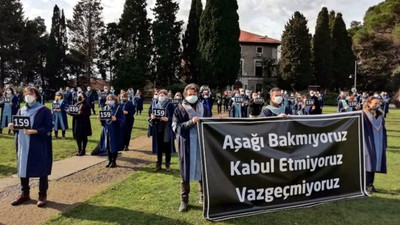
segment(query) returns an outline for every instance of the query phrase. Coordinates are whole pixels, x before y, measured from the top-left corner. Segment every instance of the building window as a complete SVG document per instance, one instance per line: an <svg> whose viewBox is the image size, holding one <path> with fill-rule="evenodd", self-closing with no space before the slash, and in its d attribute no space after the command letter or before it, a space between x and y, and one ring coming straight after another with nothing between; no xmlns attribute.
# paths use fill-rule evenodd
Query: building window
<svg viewBox="0 0 400 225"><path fill-rule="evenodd" d="M272 48L272 59L277 59L277 48Z"/></svg>
<svg viewBox="0 0 400 225"><path fill-rule="evenodd" d="M255 61L255 76L258 77L262 77L263 75L263 68L262 61Z"/></svg>
<svg viewBox="0 0 400 225"><path fill-rule="evenodd" d="M240 61L239 76L242 76L247 75L244 70L244 59L241 59Z"/></svg>
<svg viewBox="0 0 400 225"><path fill-rule="evenodd" d="M256 52L262 54L263 52L263 48L261 46L257 46L256 48Z"/></svg>

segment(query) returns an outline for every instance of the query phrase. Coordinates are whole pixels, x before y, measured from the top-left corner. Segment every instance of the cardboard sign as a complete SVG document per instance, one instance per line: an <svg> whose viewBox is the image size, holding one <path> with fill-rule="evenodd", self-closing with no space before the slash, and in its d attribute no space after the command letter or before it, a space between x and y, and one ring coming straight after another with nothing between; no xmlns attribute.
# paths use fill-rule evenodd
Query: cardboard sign
<svg viewBox="0 0 400 225"><path fill-rule="evenodd" d="M69 108L68 109L70 114L78 114L79 110L79 106L69 106Z"/></svg>
<svg viewBox="0 0 400 225"><path fill-rule="evenodd" d="M353 107L357 106L357 101L348 101L348 105L349 107Z"/></svg>
<svg viewBox="0 0 400 225"><path fill-rule="evenodd" d="M235 104L236 103L243 103L243 101L244 101L242 97L234 97Z"/></svg>
<svg viewBox="0 0 400 225"><path fill-rule="evenodd" d="M314 100L312 99L306 99L305 101L305 105L308 106L313 106L314 104Z"/></svg>
<svg viewBox="0 0 400 225"><path fill-rule="evenodd" d="M182 99L171 99L171 103L176 104L180 104L182 101Z"/></svg>
<svg viewBox="0 0 400 225"><path fill-rule="evenodd" d="M11 98L9 97L2 97L2 101L5 103L10 103L11 102Z"/></svg>
<svg viewBox="0 0 400 225"><path fill-rule="evenodd" d="M61 107L62 106L58 103L53 103L52 106L53 110L59 110Z"/></svg>
<svg viewBox="0 0 400 225"><path fill-rule="evenodd" d="M152 113L155 117L160 118L160 117L164 117L166 116L166 112L165 109L154 108L152 111Z"/></svg>
<svg viewBox="0 0 400 225"><path fill-rule="evenodd" d="M109 110L100 110L99 114L100 118L100 120L110 120L112 117L112 112Z"/></svg>
<svg viewBox="0 0 400 225"><path fill-rule="evenodd" d="M264 99L262 98L255 98L254 101L255 104L263 104L264 103Z"/></svg>
<svg viewBox="0 0 400 225"><path fill-rule="evenodd" d="M30 117L28 116L16 116L15 114L12 118L15 130L26 129L31 129L32 126L31 125Z"/></svg>

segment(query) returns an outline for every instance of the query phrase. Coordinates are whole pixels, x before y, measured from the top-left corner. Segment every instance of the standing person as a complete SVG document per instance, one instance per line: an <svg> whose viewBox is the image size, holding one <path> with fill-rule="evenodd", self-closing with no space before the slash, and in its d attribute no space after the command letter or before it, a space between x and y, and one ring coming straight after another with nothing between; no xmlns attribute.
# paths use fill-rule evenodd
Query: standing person
<svg viewBox="0 0 400 225"><path fill-rule="evenodd" d="M373 184L374 182L375 173L387 173L386 162L387 136L386 132L384 116L384 112L379 109L380 99L371 95L363 106L364 120L364 137L366 178L367 190L373 192L377 192Z"/></svg>
<svg viewBox="0 0 400 225"><path fill-rule="evenodd" d="M121 90L121 105L125 119L125 122L123 128L123 140L124 150L127 151L129 150L129 144L134 123L135 105L129 99L129 93L128 93L123 90Z"/></svg>
<svg viewBox="0 0 400 225"><path fill-rule="evenodd" d="M239 89L235 89L234 92L233 96L229 101L229 115L230 117L241 118L242 116L242 111L243 99L240 94Z"/></svg>
<svg viewBox="0 0 400 225"><path fill-rule="evenodd" d="M255 118L259 117L262 111L262 107L264 106L264 102L262 98L261 99L255 91L253 94L252 92L252 99L250 100L249 107L249 117L251 118Z"/></svg>
<svg viewBox="0 0 400 225"><path fill-rule="evenodd" d="M78 100L77 105L79 108L78 114L70 114L73 116L72 125L73 136L76 141L78 148L77 156L82 156L86 155L86 148L88 140L88 136L91 136L92 134L91 124L90 119L91 111L91 107L88 101L88 97L82 92L78 92Z"/></svg>
<svg viewBox="0 0 400 225"><path fill-rule="evenodd" d="M314 103L313 104L310 109L310 113L311 115L316 114L322 114L321 106L317 96L315 96L315 92L314 91L310 91L310 99L312 99Z"/></svg>
<svg viewBox="0 0 400 225"><path fill-rule="evenodd" d="M200 96L200 100L205 106L208 114L211 115L212 115L213 99L212 95L208 89L207 89L203 90L203 91Z"/></svg>
<svg viewBox="0 0 400 225"><path fill-rule="evenodd" d="M69 87L66 87L64 92L63 95L64 95L63 98L66 102L68 105L72 104L73 99L72 92L71 92Z"/></svg>
<svg viewBox="0 0 400 225"><path fill-rule="evenodd" d="M55 96L55 100L53 101L52 108L53 115L54 129L54 138L58 138L58 129L61 128L62 132L62 137L65 138L66 129L69 129L67 115L67 110L69 106L68 101L67 103L63 97L63 93L57 92Z"/></svg>
<svg viewBox="0 0 400 225"><path fill-rule="evenodd" d="M93 114L96 115L95 106L95 102L98 98L97 96L97 92L94 90L89 86L87 87L87 91L85 95L86 95L86 101L91 107Z"/></svg>
<svg viewBox="0 0 400 225"><path fill-rule="evenodd" d="M187 85L184 90L183 94L185 98L175 111L174 113L172 126L175 133L176 133L179 150L179 159L181 179L181 183L180 187L181 191L181 202L179 208L179 212L185 212L188 210L188 206L190 189L190 181L199 181L199 189L200 197L199 202L202 203L203 199L201 176L200 148L198 140L197 125L199 118L206 117L210 117L206 108L202 103L198 101L198 97L199 87L195 84L192 83Z"/></svg>
<svg viewBox="0 0 400 225"><path fill-rule="evenodd" d="M101 120L101 125L103 126L100 143L101 143L101 149L106 149L109 161L106 167L109 168L113 168L117 166L116 162L118 151L123 151L123 134L124 118L121 106L120 107L119 101L117 96L111 94L106 97L106 104L103 109L106 110L110 110L112 115L111 119L107 120ZM99 115L97 119L100 119Z"/></svg>
<svg viewBox="0 0 400 225"><path fill-rule="evenodd" d="M248 116L248 107L250 99L250 96L246 94L249 94L247 93L247 89L245 93L245 90L243 89L241 89L240 92L240 94L243 99L243 101L241 113L242 113L241 117L243 118L247 118Z"/></svg>
<svg viewBox="0 0 400 225"><path fill-rule="evenodd" d="M143 98L142 94L140 90L137 90L136 95L134 97L134 102L136 106L137 112L136 110L136 115L141 115L141 114L143 110Z"/></svg>
<svg viewBox="0 0 400 225"><path fill-rule="evenodd" d="M151 109L161 109L165 110L165 116L158 116L151 113L150 118L150 131L149 135L152 136L152 151L157 154L157 160L154 172L161 170L162 160L163 153L165 153L165 163L166 171L169 172L170 170L171 153L175 152L174 138L174 134L172 128L172 119L175 107L168 99L168 93L164 88L158 92L158 100L157 104L153 105Z"/></svg>
<svg viewBox="0 0 400 225"><path fill-rule="evenodd" d="M224 91L224 95L222 97L222 102L224 109L225 110L223 110L225 114L227 110L228 111L230 97L228 96L228 92L226 91Z"/></svg>
<svg viewBox="0 0 400 225"><path fill-rule="evenodd" d="M20 109L16 114L20 116L29 116L33 128L16 131L16 142L18 169L18 176L20 177L22 193L20 195L16 200L11 203L14 206L19 205L31 199L30 196L29 177L39 177L39 198L37 204L38 208L46 205L47 199L48 181L48 177L51 173L52 165L52 146L51 133L53 126L51 111L46 106L39 104L40 96L39 90L33 87L27 87L24 91L25 106ZM14 124L11 123L8 125L9 129L14 129Z"/></svg>
<svg viewBox="0 0 400 225"><path fill-rule="evenodd" d="M222 112L222 97L220 93L218 93L216 94L217 108L217 114L221 114Z"/></svg>
<svg viewBox="0 0 400 225"><path fill-rule="evenodd" d="M39 102L43 105L45 105L45 99L46 101L45 97L46 93L40 85L39 88L40 89L38 89L41 96L40 101Z"/></svg>
<svg viewBox="0 0 400 225"><path fill-rule="evenodd" d="M339 111L337 112L341 113L344 112L348 112L352 111L352 106L351 108L348 104L348 100L350 99L347 92L342 92L340 97L342 98L338 101L338 109Z"/></svg>
<svg viewBox="0 0 400 225"><path fill-rule="evenodd" d="M387 93L388 92L382 92L381 95L381 102L382 100L381 107L382 111L383 109L384 114L384 118L386 118L386 116L389 112L390 98Z"/></svg>
<svg viewBox="0 0 400 225"><path fill-rule="evenodd" d="M106 100L107 96L111 94L111 93L108 88L108 86L104 86L103 91L100 92L98 96L99 98L99 103L101 108L104 108L106 105Z"/></svg>
<svg viewBox="0 0 400 225"><path fill-rule="evenodd" d="M269 117L273 116L284 117L284 118L289 117L290 113L290 109L287 105L283 103L283 99L281 91L279 88L272 88L270 91L270 103L263 111L261 115L261 117Z"/></svg>
<svg viewBox="0 0 400 225"><path fill-rule="evenodd" d="M6 86L5 90L2 97L0 97L1 116L0 118L1 124L0 129L0 133L1 135L3 129L12 121L12 116L16 114L20 107L19 100L11 86ZM8 132L10 135L11 131L9 128Z"/></svg>

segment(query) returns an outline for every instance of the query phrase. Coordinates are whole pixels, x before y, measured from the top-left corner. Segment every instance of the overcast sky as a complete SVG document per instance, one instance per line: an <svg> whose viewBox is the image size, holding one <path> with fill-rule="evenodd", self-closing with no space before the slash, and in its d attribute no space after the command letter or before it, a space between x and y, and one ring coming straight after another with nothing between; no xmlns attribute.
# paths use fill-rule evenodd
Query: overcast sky
<svg viewBox="0 0 400 225"><path fill-rule="evenodd" d="M382 0L238 0L239 9L238 12L240 19L240 28L244 30L262 35L266 35L276 39L280 39L285 25L296 10L304 14L308 21L308 25L311 33L313 33L317 16L322 7L326 6L330 10L342 13L347 26L349 26L351 21L362 21L365 13L368 8L384 1ZM48 30L51 25L52 10L55 4L64 9L67 20L72 18L72 9L79 0L21 0L24 8L25 16L31 19L40 16L45 19ZM123 10L124 0L102 0L103 10L103 15L105 23L114 22L118 22ZM177 16L179 20L185 21L184 29L186 29L186 23L190 8L191 0L175 0L179 3L180 9ZM153 13L149 10L154 7L156 0L147 0L148 6L148 17L153 19ZM205 0L203 0L203 6L205 6Z"/></svg>

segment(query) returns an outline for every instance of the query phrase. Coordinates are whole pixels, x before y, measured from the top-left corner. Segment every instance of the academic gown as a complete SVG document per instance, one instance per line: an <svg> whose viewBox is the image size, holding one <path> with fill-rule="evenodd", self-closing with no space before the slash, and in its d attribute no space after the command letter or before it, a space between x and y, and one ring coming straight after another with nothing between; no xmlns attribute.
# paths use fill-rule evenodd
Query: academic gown
<svg viewBox="0 0 400 225"><path fill-rule="evenodd" d="M17 115L25 115L26 111L34 115L29 115L32 125L32 129L37 130L39 134L25 135L22 130L20 131L16 131L15 140L17 151L17 164L19 177L43 177L51 174L52 164L52 141L51 134L53 126L52 115L50 109L38 103L30 110L26 105L18 111Z"/></svg>
<svg viewBox="0 0 400 225"><path fill-rule="evenodd" d="M138 111L142 111L143 109L143 99L142 95L138 95L140 96L135 96L134 99L136 107Z"/></svg>
<svg viewBox="0 0 400 225"><path fill-rule="evenodd" d="M72 127L73 135L74 139L77 139L77 137L90 136L92 135L92 131L90 118L91 112L91 107L89 103L85 101L81 103L82 105L80 109L80 114L71 114L73 117L72 123Z"/></svg>
<svg viewBox="0 0 400 225"><path fill-rule="evenodd" d="M102 150L106 150L107 148L108 140L110 143L110 151L113 153L117 153L118 151L122 151L124 147L123 144L123 128L125 121L125 117L123 116L122 107L120 106L115 106L111 108L111 114L115 116L116 116L117 120L116 121L108 120L103 121L102 119L101 124L103 127L101 135L101 139L100 141ZM103 108L105 110L109 110L109 106L108 105Z"/></svg>
<svg viewBox="0 0 400 225"><path fill-rule="evenodd" d="M175 140L175 136L171 126L175 107L174 104L167 100L163 103L162 107L166 110L166 117L168 117L168 121L166 123L166 128L164 134L164 142L170 142L171 144L171 153L175 153L176 152L174 140ZM160 119L151 120L150 118L150 123L148 133L148 137L152 136L152 151L155 155L158 151L157 139L158 133L158 124L160 121ZM150 107L149 112L150 116L153 108L154 107L156 107L156 103L153 101L152 105Z"/></svg>
<svg viewBox="0 0 400 225"><path fill-rule="evenodd" d="M1 128L4 128L8 126L9 125L5 122L11 122L12 120L12 115L15 115L18 111L20 107L19 100L19 99L16 95L12 95L11 97L11 101L12 105L10 107L10 114L6 115L4 115L5 111L6 104L9 106L9 104L7 103L4 103L0 105L1 109L0 118L0 125L2 125ZM5 119L5 116L9 116L8 121L4 121L4 122L1 120ZM8 111L7 113L9 113Z"/></svg>
<svg viewBox="0 0 400 225"><path fill-rule="evenodd" d="M387 172L386 157L387 139L387 135L386 131L385 124L382 113L379 113L382 118L382 122L379 127L374 127L368 115L363 111L364 129L364 138L365 160L365 167L367 172L374 172L385 173ZM382 149L376 149L375 141L380 142ZM377 169L377 163L381 165Z"/></svg>
<svg viewBox="0 0 400 225"><path fill-rule="evenodd" d="M287 105L283 105L278 109L280 110L272 110L269 108L267 108L272 106L268 106L262 111L261 116L262 117L266 117L277 116L282 113L289 115L290 115L291 111L289 107Z"/></svg>
<svg viewBox="0 0 400 225"><path fill-rule="evenodd" d="M65 130L69 129L68 122L67 114L66 110L67 110L69 106L68 102L64 99L62 102L62 104L60 106L61 112L54 112L53 110L53 122L55 122L56 116L55 118L55 113L61 113L62 119L64 124ZM59 121L58 120L57 128L60 129L61 129L61 125ZM53 103L56 103L54 100Z"/></svg>
<svg viewBox="0 0 400 225"><path fill-rule="evenodd" d="M124 141L124 145L129 145L129 143L131 136L132 130L134 123L135 106L130 100L124 103L121 100L121 106L123 111L127 111L128 113L129 114L124 114L125 120L124 127L123 125Z"/></svg>
<svg viewBox="0 0 400 225"><path fill-rule="evenodd" d="M178 151L180 167L180 172L182 180L186 182L190 181L191 169L190 171L191 165L191 159L193 159L193 156L191 156L191 139L193 140L193 137L191 138L191 129L197 126L193 124L186 109L180 103L174 112L173 121L173 129L176 135L177 140L178 144ZM207 113L206 107L202 104L198 102L197 104L201 104L204 113L202 117L211 117L211 115ZM199 160L201 159L196 159Z"/></svg>

